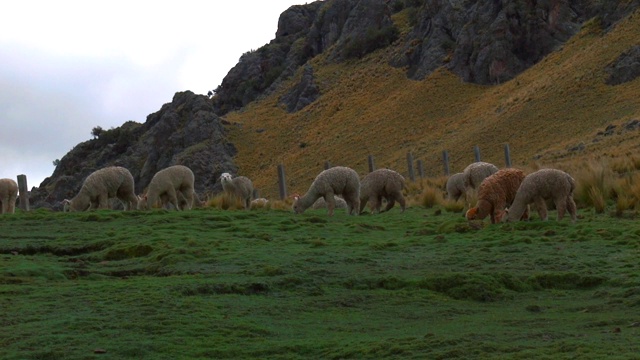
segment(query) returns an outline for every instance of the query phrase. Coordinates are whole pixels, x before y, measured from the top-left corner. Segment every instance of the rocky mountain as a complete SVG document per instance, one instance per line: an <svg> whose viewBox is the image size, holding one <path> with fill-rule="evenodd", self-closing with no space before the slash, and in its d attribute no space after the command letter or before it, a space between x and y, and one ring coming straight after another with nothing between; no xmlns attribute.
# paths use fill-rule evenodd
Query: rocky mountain
<svg viewBox="0 0 640 360"><path fill-rule="evenodd" d="M560 49L579 32L592 27L596 33L609 32L616 23L640 7L640 0L614 1L515 0L510 1L434 0L328 0L293 6L281 13L275 38L257 50L245 53L215 90L211 98L186 91L178 93L157 112L149 115L145 123L126 122L120 127L99 132L95 138L79 144L61 159L53 174L31 193L33 205L58 208L61 200L72 197L79 189L84 178L94 170L111 165L121 165L130 169L136 181L136 192L141 193L157 170L179 163L191 167L196 175L196 191L200 194L220 191L218 177L223 172L237 173L236 149L251 149L245 144L231 144L226 136L232 126L221 117L277 94L277 103L269 106L280 108L291 114L301 113L312 105L322 102L315 110L322 117L341 112L351 105L322 100L329 81L363 77L354 69L370 66L365 63L351 68L378 50L386 54L377 58L375 68L390 73L401 71L406 79L421 81L443 68L467 84L494 85L509 81ZM639 74L640 53L636 47L629 50L607 66L608 82L611 86L635 80ZM251 136L240 137L241 141L254 141L258 135L271 140L275 146L284 146L266 125L258 125ZM314 140L296 142L295 157L302 154ZM287 126L288 132L303 134L300 121ZM242 168L258 175L267 165L257 166ZM331 141L353 143L356 133ZM262 157L271 150L259 149L255 156ZM506 103L511 107L523 100L516 98ZM503 114L505 106L499 105L495 113ZM360 103L359 109L367 109L367 103ZM358 136L367 137L366 131L360 131ZM286 154L287 150L277 149L277 153ZM358 88L350 82L348 88Z"/></svg>
<svg viewBox="0 0 640 360"><path fill-rule="evenodd" d="M301 66L317 55L329 52L328 61L339 62L360 57L398 41L396 52L389 62L392 66L405 69L408 77L415 80L423 79L440 67L448 68L466 82L481 84L494 84L506 81L535 64L578 32L584 22L595 17L605 29L640 6L640 0L622 1L599 1L525 0L503 1L439 0L329 0L291 7L281 15L275 39L257 50L245 53L235 67L231 69L215 92L214 102L217 113L221 115L240 108L274 90L279 82L288 78ZM298 102L310 102L303 92L298 91L282 100L288 109L299 109ZM410 13L406 29L401 29L392 19L394 14L406 10Z"/></svg>
<svg viewBox="0 0 640 360"><path fill-rule="evenodd" d="M34 188L30 194L32 206L59 209L61 200L75 196L82 184L84 178L94 171L103 167L115 165L125 167L130 170L135 180L137 193L141 193L156 172L168 166L180 164L190 167L195 175L195 191L201 195L209 192L222 190L218 179L222 172L236 173L237 169L233 162L233 157L236 153L235 146L227 141L222 121L215 113L209 97L187 91L176 93L171 103L164 104L159 111L149 114L145 123L128 122L117 128L99 132L96 138L77 145L61 159L53 174L42 182L39 188Z"/></svg>

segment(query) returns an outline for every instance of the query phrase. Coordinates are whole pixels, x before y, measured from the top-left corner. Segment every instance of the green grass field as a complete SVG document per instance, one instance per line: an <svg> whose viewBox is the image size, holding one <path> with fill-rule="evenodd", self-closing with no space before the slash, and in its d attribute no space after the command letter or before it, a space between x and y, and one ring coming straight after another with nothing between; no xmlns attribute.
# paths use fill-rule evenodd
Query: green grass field
<svg viewBox="0 0 640 360"><path fill-rule="evenodd" d="M283 359L367 359L536 358L625 359L640 358L640 225L637 220L594 214L592 210L581 210L578 223L534 220L526 223L494 225L466 222L460 213L413 207L402 214L397 207L387 214L350 217L340 210L331 218L321 209L299 215L277 210L226 211L209 208L180 213L161 211L58 213L41 210L0 216L0 359L184 359L256 358Z"/></svg>

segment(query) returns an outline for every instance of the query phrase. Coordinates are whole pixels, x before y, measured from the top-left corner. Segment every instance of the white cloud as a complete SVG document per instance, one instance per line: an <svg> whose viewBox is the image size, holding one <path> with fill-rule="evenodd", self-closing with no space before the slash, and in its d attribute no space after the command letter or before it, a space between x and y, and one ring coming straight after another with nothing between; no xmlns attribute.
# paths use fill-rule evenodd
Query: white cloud
<svg viewBox="0 0 640 360"><path fill-rule="evenodd" d="M15 178L19 174L26 174L30 186L36 186L54 171L53 160L60 158L76 145L91 138L91 129L96 126L106 128L116 127L129 120L144 122L147 115L156 111L165 103L170 102L175 92L189 90L204 94L218 86L243 53L259 48L275 37L279 15L291 5L305 3L293 1L197 1L167 2L130 0L104 2L62 1L13 1L3 5L3 18L0 24L0 87L0 177Z"/></svg>

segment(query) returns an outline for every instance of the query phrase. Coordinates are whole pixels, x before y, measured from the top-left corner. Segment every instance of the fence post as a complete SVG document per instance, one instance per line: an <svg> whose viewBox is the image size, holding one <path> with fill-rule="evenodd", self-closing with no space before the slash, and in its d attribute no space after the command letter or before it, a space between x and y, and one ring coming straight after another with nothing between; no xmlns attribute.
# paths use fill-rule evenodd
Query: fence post
<svg viewBox="0 0 640 360"><path fill-rule="evenodd" d="M284 201L287 196L286 186L285 173L284 167L282 164L278 165L278 175L279 185L280 199Z"/></svg>
<svg viewBox="0 0 640 360"><path fill-rule="evenodd" d="M510 149L509 144L505 144L504 146L504 150L506 167L510 167L512 166L510 153Z"/></svg>
<svg viewBox="0 0 640 360"><path fill-rule="evenodd" d="M450 175L449 160L449 155L447 150L444 150L443 152L443 156L444 172L445 176L449 176Z"/></svg>
<svg viewBox="0 0 640 360"><path fill-rule="evenodd" d="M19 192L19 207L24 211L29 211L30 206L29 204L29 200L27 180L26 175L22 174L17 176Z"/></svg>
<svg viewBox="0 0 640 360"><path fill-rule="evenodd" d="M477 145L475 146L474 147L474 153L476 163L481 161L480 150L478 145Z"/></svg>
<svg viewBox="0 0 640 360"><path fill-rule="evenodd" d="M368 162L369 172L373 172L375 170L375 166L374 159L372 155L368 155Z"/></svg>
<svg viewBox="0 0 640 360"><path fill-rule="evenodd" d="M409 177L412 182L415 182L415 177L413 163L413 156L411 152L410 152L408 153L407 154L407 161L408 167Z"/></svg>
<svg viewBox="0 0 640 360"><path fill-rule="evenodd" d="M332 167L330 161L325 161L324 168L326 170Z"/></svg>
<svg viewBox="0 0 640 360"><path fill-rule="evenodd" d="M423 161L419 159L420 160L417 160L418 173L421 179L423 179L425 176L424 172Z"/></svg>

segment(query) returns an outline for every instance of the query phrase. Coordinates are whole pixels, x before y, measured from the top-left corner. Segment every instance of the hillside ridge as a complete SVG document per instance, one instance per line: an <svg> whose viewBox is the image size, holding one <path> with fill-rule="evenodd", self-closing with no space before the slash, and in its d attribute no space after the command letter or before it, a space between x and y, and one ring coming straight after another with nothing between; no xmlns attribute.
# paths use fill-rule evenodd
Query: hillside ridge
<svg viewBox="0 0 640 360"><path fill-rule="evenodd" d="M328 160L333 165L351 166L362 175L368 173L367 156L373 155L377 167L390 167L407 175L406 154L410 152L416 160L423 160L427 176L442 176L442 151L449 151L451 172L460 171L473 160L473 146L480 146L482 159L504 166L504 144L510 144L513 166L566 166L571 161L593 157L622 156L638 149L638 131L621 131L640 118L639 78L616 86L606 84L607 70L621 55L637 46L640 29L640 17L637 11L604 32L602 21L595 19L586 23L580 32L555 51L511 80L495 85L469 84L443 66L422 80L410 80L403 69L390 66L389 61L400 44L342 63L335 63L321 56L310 61L322 96L298 113L288 113L277 99L302 76L300 72L271 95L250 104L241 110L227 114L224 119L236 125L230 130L230 138L239 150L235 159L239 173L251 177L264 195L278 197L277 165L285 165L290 192L303 192ZM611 125L619 129L609 136L600 135Z"/></svg>
<svg viewBox="0 0 640 360"><path fill-rule="evenodd" d="M52 175L31 192L36 206L59 208L62 200L75 194L90 171L109 165L127 166L135 177L137 192L143 192L154 173L164 167L177 164L191 166L196 174L196 190L201 196L220 192L219 175L224 172L250 177L262 196L278 198L277 165L286 166L288 191L302 193L325 164L352 166L362 175L368 173L367 156L373 156L376 167L389 167L407 175L407 153L424 163L426 176L442 176L442 151L449 151L451 172L459 171L473 160L473 146L480 146L482 159L502 165L504 144L510 144L513 166L566 165L569 161L594 156L619 156L635 152L638 145L640 50L639 0L621 2L501 2L416 0L328 0L293 6L280 16L276 37L267 45L244 54L211 97L180 91L142 124L127 122L120 127L101 132L95 138L78 145L62 158Z"/></svg>

